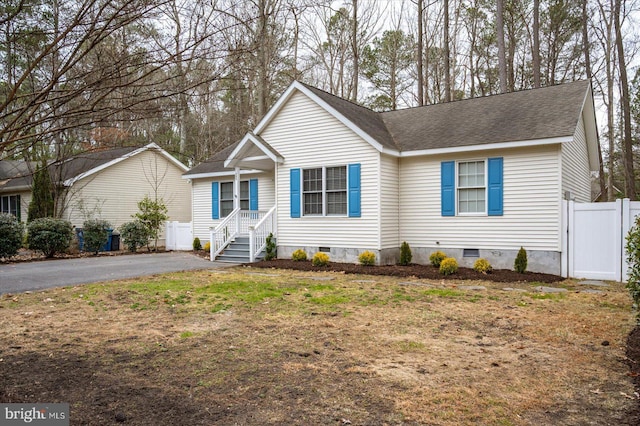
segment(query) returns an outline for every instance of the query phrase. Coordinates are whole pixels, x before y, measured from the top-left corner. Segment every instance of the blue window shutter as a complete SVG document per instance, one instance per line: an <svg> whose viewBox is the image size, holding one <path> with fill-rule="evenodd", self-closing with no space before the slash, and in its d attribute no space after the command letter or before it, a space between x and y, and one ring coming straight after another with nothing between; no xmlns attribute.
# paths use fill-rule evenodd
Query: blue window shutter
<svg viewBox="0 0 640 426"><path fill-rule="evenodd" d="M219 202L219 182L212 182L212 219L219 219L220 217Z"/></svg>
<svg viewBox="0 0 640 426"><path fill-rule="evenodd" d="M488 158L488 216L503 216L503 157Z"/></svg>
<svg viewBox="0 0 640 426"><path fill-rule="evenodd" d="M249 210L256 211L258 210L258 179L250 179L249 184Z"/></svg>
<svg viewBox="0 0 640 426"><path fill-rule="evenodd" d="M455 216L455 161L441 162L441 216Z"/></svg>
<svg viewBox="0 0 640 426"><path fill-rule="evenodd" d="M361 165L358 163L348 165L348 217L361 217Z"/></svg>
<svg viewBox="0 0 640 426"><path fill-rule="evenodd" d="M299 168L295 168L290 170L290 214L292 218L299 218L301 215L301 172Z"/></svg>

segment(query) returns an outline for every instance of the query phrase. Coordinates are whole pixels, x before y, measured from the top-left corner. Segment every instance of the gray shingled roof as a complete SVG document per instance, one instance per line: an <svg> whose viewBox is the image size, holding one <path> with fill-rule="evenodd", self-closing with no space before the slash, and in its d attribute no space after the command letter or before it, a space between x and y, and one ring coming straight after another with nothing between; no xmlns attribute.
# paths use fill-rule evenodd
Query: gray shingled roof
<svg viewBox="0 0 640 426"><path fill-rule="evenodd" d="M551 138L572 135L575 131L589 85L588 81L579 81L560 85L440 104L381 113L387 128L402 151L408 151L455 147Z"/></svg>
<svg viewBox="0 0 640 426"><path fill-rule="evenodd" d="M589 81L578 81L549 87L469 99L446 103L379 113L308 85L302 85L386 148L404 152L531 140L568 136L572 136L575 131L589 86ZM188 171L187 175L225 171L224 162L235 147L237 143L217 153L209 160Z"/></svg>

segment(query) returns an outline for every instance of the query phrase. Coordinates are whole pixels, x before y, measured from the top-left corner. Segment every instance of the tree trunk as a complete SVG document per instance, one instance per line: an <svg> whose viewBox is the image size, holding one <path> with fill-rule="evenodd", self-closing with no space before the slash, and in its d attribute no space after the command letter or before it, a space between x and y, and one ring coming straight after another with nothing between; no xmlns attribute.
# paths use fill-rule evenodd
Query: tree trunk
<svg viewBox="0 0 640 426"><path fill-rule="evenodd" d="M498 51L499 80L501 93L507 93L507 76L505 52L504 27L504 15L503 0L497 0L496 5L496 28Z"/></svg>
<svg viewBox="0 0 640 426"><path fill-rule="evenodd" d="M540 38L539 15L539 0L534 0L533 23L533 53L532 51L533 68L534 88L538 88L541 86L540 69ZM583 1L586 3L586 0Z"/></svg>
<svg viewBox="0 0 640 426"><path fill-rule="evenodd" d="M625 185L625 196L633 201L636 200L635 179L633 159L633 146L631 126L631 116L629 96L628 80L626 66L626 60L624 54L624 48L621 30L621 15L620 17L621 0L615 0L614 20L620 77L620 82L622 94L620 101L622 108L624 130L623 139L623 150Z"/></svg>
<svg viewBox="0 0 640 426"><path fill-rule="evenodd" d="M352 98L353 102L357 102L358 95L359 73L359 55L357 42L358 40L357 34L358 32L358 17L357 12L358 4L357 0L353 0L353 13L352 34L353 68L353 96Z"/></svg>
<svg viewBox="0 0 640 426"><path fill-rule="evenodd" d="M417 5L418 13L417 56L418 96L418 105L423 107L424 103L424 86L423 63L423 0L418 0Z"/></svg>
<svg viewBox="0 0 640 426"><path fill-rule="evenodd" d="M443 39L444 47L444 55L445 77L445 102L449 102L452 100L451 91L450 61L449 36L449 0L444 0L444 41Z"/></svg>

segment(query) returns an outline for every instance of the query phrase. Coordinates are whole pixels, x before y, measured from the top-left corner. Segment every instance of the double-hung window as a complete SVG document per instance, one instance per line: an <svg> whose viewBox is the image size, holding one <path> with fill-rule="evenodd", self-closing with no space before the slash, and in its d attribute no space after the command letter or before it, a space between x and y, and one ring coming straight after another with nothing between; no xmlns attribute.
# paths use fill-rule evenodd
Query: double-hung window
<svg viewBox="0 0 640 426"><path fill-rule="evenodd" d="M303 214L308 216L315 215L322 216L339 215L347 215L347 166L339 166L337 167L323 167L303 170Z"/></svg>
<svg viewBox="0 0 640 426"><path fill-rule="evenodd" d="M20 195L12 195L10 196L0 196L0 213L7 213L13 215L19 219L20 217Z"/></svg>
<svg viewBox="0 0 640 426"><path fill-rule="evenodd" d="M485 160L480 161L458 162L457 184L458 202L458 213L463 214L486 213L486 185Z"/></svg>
<svg viewBox="0 0 640 426"><path fill-rule="evenodd" d="M220 185L220 197L219 201L220 205L220 216L225 217L233 211L233 182L222 182ZM240 181L240 208L243 210L249 210L249 181Z"/></svg>

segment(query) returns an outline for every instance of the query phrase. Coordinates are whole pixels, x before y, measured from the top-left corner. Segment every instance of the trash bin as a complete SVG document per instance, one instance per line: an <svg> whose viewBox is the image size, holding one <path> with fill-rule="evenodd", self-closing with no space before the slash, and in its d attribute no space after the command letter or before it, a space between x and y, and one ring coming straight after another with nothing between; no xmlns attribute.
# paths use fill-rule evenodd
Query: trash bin
<svg viewBox="0 0 640 426"><path fill-rule="evenodd" d="M83 251L84 244L83 229L84 228L76 228L76 235L78 242L78 247L79 251Z"/></svg>
<svg viewBox="0 0 640 426"><path fill-rule="evenodd" d="M111 251L112 241L112 237L113 229L107 229L108 235L108 239L106 244L102 247L101 251L106 251L104 252Z"/></svg>
<svg viewBox="0 0 640 426"><path fill-rule="evenodd" d="M118 251L120 247L120 234L116 231L117 232L113 232L111 238L111 251Z"/></svg>

